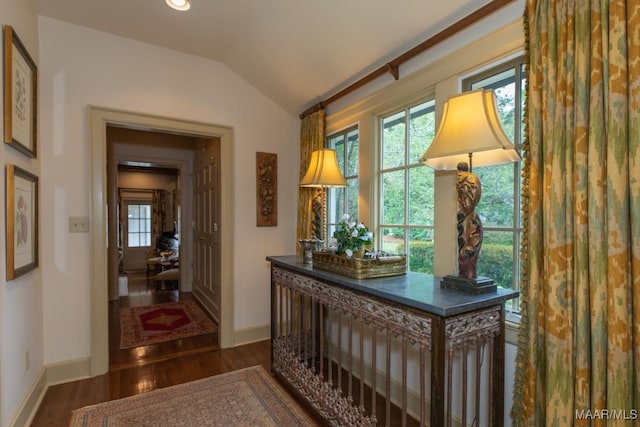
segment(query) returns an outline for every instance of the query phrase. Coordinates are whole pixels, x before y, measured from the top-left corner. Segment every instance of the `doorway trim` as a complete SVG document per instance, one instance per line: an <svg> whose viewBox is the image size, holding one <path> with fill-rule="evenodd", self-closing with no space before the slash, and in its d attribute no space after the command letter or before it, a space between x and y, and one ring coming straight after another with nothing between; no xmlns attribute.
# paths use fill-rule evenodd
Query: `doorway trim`
<svg viewBox="0 0 640 427"><path fill-rule="evenodd" d="M233 134L231 128L223 126L120 110L88 106L89 134L91 153L91 182L90 197L91 219L91 320L91 377L108 372L109 360L108 333L108 284L107 195L107 144L106 131L107 125L117 125L125 127L191 136L208 137L218 137L221 142L221 199L232 201L234 192L233 166ZM220 347L225 348L233 346L233 291L234 287L233 256L234 203L221 203L221 222L225 225L221 230L221 262Z"/></svg>

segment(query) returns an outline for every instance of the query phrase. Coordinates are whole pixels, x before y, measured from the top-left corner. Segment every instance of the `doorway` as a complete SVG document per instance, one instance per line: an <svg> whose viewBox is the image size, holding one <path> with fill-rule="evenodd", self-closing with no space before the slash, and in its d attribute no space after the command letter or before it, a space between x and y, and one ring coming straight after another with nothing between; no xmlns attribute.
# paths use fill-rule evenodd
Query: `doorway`
<svg viewBox="0 0 640 427"><path fill-rule="evenodd" d="M108 372L108 310L109 290L117 287L117 283L107 283L108 271L117 270L117 264L109 263L109 259L117 259L117 243L107 231L107 216L116 214L108 203L107 180L113 180L113 170L109 171L107 165L114 162L108 162L106 129L109 125L132 129L141 129L170 134L206 138L217 138L220 142L220 196L222 200L231 200L234 186L232 169L233 161L232 133L230 128L194 122L122 111L90 107L89 111L92 149L91 216L92 259L91 312L91 376L99 375ZM232 251L233 231L233 203L222 203L220 210L220 223L225 225L220 229L220 275L221 279L220 294L220 346L224 348L233 346L233 255ZM190 178L186 174L180 176L183 182ZM188 229L190 225L183 222L183 230Z"/></svg>

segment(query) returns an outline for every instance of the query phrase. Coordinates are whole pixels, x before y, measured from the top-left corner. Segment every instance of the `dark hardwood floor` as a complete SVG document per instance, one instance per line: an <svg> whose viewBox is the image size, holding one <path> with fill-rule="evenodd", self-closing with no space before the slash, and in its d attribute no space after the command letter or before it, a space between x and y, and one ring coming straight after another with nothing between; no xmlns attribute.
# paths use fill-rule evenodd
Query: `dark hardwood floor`
<svg viewBox="0 0 640 427"><path fill-rule="evenodd" d="M145 273L128 273L128 283L129 295L109 304L109 354L110 368L107 374L96 377L53 386L48 389L31 425L35 427L67 427L72 411L85 406L130 396L202 378L256 365L263 365L268 372L270 364L270 342L266 341L229 349L219 349L217 345L217 334L209 334L165 343L122 350L119 349L119 308L127 306L141 306L192 298L191 294L174 291L155 291L156 283L152 276L148 278Z"/></svg>

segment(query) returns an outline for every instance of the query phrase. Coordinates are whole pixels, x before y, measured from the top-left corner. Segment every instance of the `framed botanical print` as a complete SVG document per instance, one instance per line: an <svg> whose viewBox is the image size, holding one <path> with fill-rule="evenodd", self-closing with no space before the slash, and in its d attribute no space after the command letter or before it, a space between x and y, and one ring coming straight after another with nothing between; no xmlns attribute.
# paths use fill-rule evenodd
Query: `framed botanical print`
<svg viewBox="0 0 640 427"><path fill-rule="evenodd" d="M12 280L38 267L38 177L12 164L7 164L6 170L6 280Z"/></svg>
<svg viewBox="0 0 640 427"><path fill-rule="evenodd" d="M8 144L29 157L37 157L37 67L17 35L11 26L5 25L3 30L4 40L4 56L3 60L4 86L4 141Z"/></svg>

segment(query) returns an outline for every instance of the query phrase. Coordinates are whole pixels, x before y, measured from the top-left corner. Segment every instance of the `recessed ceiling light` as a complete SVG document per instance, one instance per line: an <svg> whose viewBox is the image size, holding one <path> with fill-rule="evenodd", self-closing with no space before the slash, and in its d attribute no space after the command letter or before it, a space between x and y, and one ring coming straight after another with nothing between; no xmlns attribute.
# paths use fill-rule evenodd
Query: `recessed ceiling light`
<svg viewBox="0 0 640 427"><path fill-rule="evenodd" d="M189 10L191 6L189 0L165 0L167 5L172 8L176 10L183 11Z"/></svg>

